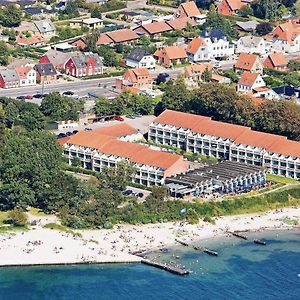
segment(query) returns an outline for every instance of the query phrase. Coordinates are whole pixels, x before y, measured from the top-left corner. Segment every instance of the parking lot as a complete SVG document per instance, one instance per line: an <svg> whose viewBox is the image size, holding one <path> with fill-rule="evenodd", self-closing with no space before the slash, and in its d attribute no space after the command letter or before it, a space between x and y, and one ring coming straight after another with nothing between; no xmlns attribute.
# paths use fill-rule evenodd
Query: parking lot
<svg viewBox="0 0 300 300"><path fill-rule="evenodd" d="M143 197L137 197L138 199L138 201L142 202L146 199L149 194L151 194L151 191L150 191L143 189L130 186L128 186L127 185L126 190L130 190L133 192L128 196L135 194L133 195L140 193L144 194L143 195Z"/></svg>

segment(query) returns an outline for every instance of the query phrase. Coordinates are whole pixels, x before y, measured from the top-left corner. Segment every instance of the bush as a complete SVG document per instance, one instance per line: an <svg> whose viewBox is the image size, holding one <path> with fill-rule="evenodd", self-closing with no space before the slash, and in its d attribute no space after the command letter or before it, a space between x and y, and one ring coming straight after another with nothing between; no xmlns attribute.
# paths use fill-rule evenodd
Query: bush
<svg viewBox="0 0 300 300"><path fill-rule="evenodd" d="M27 224L28 220L28 218L26 214L20 209L14 209L8 213L8 216L12 224L16 226L25 226Z"/></svg>
<svg viewBox="0 0 300 300"><path fill-rule="evenodd" d="M189 210L188 208L187 215L187 220L189 224L198 224L199 222L199 217L197 213L194 209L190 208Z"/></svg>
<svg viewBox="0 0 300 300"><path fill-rule="evenodd" d="M205 222L209 222L207 223L215 224L215 220L213 219L211 219L213 218L207 215L203 218L204 223Z"/></svg>

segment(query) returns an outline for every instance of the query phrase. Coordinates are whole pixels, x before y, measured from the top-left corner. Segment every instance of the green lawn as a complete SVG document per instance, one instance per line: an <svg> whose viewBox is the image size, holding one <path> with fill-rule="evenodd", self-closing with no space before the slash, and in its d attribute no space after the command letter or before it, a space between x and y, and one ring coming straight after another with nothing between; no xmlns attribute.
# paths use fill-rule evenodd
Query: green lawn
<svg viewBox="0 0 300 300"><path fill-rule="evenodd" d="M30 207L28 210L28 214L29 213L34 216L41 217L45 217L50 216L44 213L44 212L37 208Z"/></svg>
<svg viewBox="0 0 300 300"><path fill-rule="evenodd" d="M271 174L267 174L267 179L268 181L272 181L277 183L290 184L300 184L300 182L297 180L291 178L287 178L282 176Z"/></svg>

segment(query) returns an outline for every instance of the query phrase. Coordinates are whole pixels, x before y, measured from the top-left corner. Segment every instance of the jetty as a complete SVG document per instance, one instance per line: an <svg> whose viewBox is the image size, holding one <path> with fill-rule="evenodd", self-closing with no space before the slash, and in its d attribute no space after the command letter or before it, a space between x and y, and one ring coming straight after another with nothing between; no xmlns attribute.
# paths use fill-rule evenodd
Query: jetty
<svg viewBox="0 0 300 300"><path fill-rule="evenodd" d="M214 256L218 256L218 252L205 248L196 246L192 246L193 249L199 251L201 251L207 254ZM184 246L189 247L189 244L183 241L176 239L174 240Z"/></svg>
<svg viewBox="0 0 300 300"><path fill-rule="evenodd" d="M183 268L178 267L174 266L164 263L160 263L148 260L149 259L143 259L142 258L141 263L167 271L174 274L182 276L190 274L190 271Z"/></svg>
<svg viewBox="0 0 300 300"><path fill-rule="evenodd" d="M184 246L189 247L189 244L185 242L178 239L175 239L176 242Z"/></svg>
<svg viewBox="0 0 300 300"><path fill-rule="evenodd" d="M228 233L232 234L232 235L242 239L246 240L249 238L247 236L242 234L239 232L233 231L235 232L228 231Z"/></svg>
<svg viewBox="0 0 300 300"><path fill-rule="evenodd" d="M266 242L256 239L255 238L254 243L261 245L266 245Z"/></svg>
<svg viewBox="0 0 300 300"><path fill-rule="evenodd" d="M203 252L208 254L212 256L218 256L218 252L211 250L205 248L203 251Z"/></svg>

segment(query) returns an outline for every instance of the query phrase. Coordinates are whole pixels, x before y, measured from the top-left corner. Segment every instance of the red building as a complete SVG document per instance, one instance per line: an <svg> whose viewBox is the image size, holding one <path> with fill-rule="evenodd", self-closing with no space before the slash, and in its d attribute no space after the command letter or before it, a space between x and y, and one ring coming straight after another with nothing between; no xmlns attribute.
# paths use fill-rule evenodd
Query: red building
<svg viewBox="0 0 300 300"><path fill-rule="evenodd" d="M65 70L66 74L69 74L75 77L82 77L106 73L106 69L103 65L103 61L101 57L96 54L92 53L87 53L89 54L81 54L70 57L67 61L65 65Z"/></svg>
<svg viewBox="0 0 300 300"><path fill-rule="evenodd" d="M241 0L222 0L222 1L218 6L218 12L223 15L232 15L238 12L241 8L241 7L245 5Z"/></svg>

